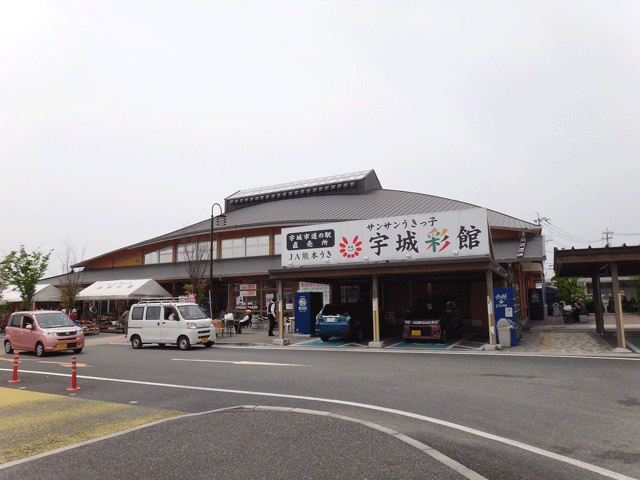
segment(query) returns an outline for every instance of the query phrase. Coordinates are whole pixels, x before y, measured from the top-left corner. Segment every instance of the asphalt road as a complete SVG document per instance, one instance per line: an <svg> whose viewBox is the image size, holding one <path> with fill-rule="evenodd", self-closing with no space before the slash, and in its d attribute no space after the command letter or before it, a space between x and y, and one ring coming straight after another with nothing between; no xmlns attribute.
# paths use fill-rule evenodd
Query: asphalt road
<svg viewBox="0 0 640 480"><path fill-rule="evenodd" d="M76 433L83 429L101 440L40 458L0 464L0 478L18 478L36 473L40 478L60 478L65 475L97 478L218 478L428 478L557 479L640 478L640 382L637 359L481 355L423 352L396 352L361 349L314 350L294 347L234 348L217 346L182 352L174 348L147 347L135 351L126 343L89 345L78 357L78 392L68 392L71 354L59 354L40 359L32 354L20 355L20 383L0 385L0 445L7 445L3 436L14 438L10 453L24 459L35 452L24 445L35 442L26 432L45 428L38 436L43 451L85 440ZM4 399L8 390L13 396L35 392L52 396L30 408L20 409L21 399L9 406ZM51 401L68 414L34 415ZM12 356L2 355L0 374L10 380ZM170 418L115 436L102 438L135 425L144 425L162 418ZM76 409L98 413L73 416ZM16 425L5 418L21 418ZM25 429L24 441L20 439L20 428Z"/></svg>

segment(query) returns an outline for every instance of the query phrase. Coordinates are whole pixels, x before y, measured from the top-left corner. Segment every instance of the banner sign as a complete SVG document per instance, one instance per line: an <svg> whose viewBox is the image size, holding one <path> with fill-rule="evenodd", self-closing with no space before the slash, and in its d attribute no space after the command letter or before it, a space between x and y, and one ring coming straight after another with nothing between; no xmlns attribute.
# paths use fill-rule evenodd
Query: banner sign
<svg viewBox="0 0 640 480"><path fill-rule="evenodd" d="M282 234L285 240L281 257L283 267L296 267L329 264L344 264L388 261L441 259L456 256L490 256L488 221L485 208L423 214L335 223L283 229Z"/></svg>

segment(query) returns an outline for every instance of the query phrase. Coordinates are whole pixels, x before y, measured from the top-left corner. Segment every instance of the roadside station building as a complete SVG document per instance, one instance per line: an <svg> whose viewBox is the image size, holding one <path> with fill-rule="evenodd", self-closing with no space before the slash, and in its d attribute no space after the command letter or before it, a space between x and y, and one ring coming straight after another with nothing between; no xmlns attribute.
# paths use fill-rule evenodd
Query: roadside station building
<svg viewBox="0 0 640 480"><path fill-rule="evenodd" d="M463 321L471 329L487 333L494 321L491 307L494 287L513 287L516 305L525 319L529 316L530 291L543 283L544 241L540 226L498 212L455 200L420 193L383 189L374 170L238 191L224 199L224 209L217 203L211 207L211 217L181 229L100 255L77 264L83 287L101 281L153 279L173 295L183 295L185 286L197 279L211 285L211 307L216 318L222 310L242 315L248 309L265 316L268 299L277 298L280 315L294 316L294 293L301 291L321 291L325 302L367 301L372 304L374 341L397 332L413 302L425 296L459 299ZM208 298L201 303L210 306Z"/></svg>

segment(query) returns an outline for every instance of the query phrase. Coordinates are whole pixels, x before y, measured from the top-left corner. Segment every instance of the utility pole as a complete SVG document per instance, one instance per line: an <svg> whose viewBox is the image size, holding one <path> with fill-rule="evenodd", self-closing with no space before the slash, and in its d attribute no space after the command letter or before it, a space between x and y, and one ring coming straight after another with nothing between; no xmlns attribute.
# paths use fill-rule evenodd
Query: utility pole
<svg viewBox="0 0 640 480"><path fill-rule="evenodd" d="M614 232L609 231L608 229L608 227L604 233L603 231L603 235L602 240L606 240L606 246L610 246L610 240L612 239L613 235Z"/></svg>
<svg viewBox="0 0 640 480"><path fill-rule="evenodd" d="M551 219L547 217L540 217L539 213L537 212L536 211L537 218L532 221L536 224L536 225L541 226L543 221L548 221Z"/></svg>

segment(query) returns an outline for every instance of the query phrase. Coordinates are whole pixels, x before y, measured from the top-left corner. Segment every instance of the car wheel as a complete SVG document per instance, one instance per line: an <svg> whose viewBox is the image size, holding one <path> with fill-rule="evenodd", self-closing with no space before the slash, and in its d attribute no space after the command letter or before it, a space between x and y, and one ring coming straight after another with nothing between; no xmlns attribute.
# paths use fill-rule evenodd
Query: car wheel
<svg viewBox="0 0 640 480"><path fill-rule="evenodd" d="M441 337L440 339L441 343L447 343L448 339L448 335L447 330L441 330Z"/></svg>
<svg viewBox="0 0 640 480"><path fill-rule="evenodd" d="M325 335L323 335L321 336L320 337L323 342L328 342L330 338L330 336Z"/></svg>
<svg viewBox="0 0 640 480"><path fill-rule="evenodd" d="M131 342L132 348L136 349L140 349L142 347L142 343L140 337L136 335L131 338Z"/></svg>
<svg viewBox="0 0 640 480"><path fill-rule="evenodd" d="M38 357L44 357L46 353L44 347L42 343L37 343L35 348L35 352Z"/></svg>
<svg viewBox="0 0 640 480"><path fill-rule="evenodd" d="M190 343L188 338L184 336L181 336L178 340L177 344L179 349L183 351L189 350L190 348Z"/></svg>
<svg viewBox="0 0 640 480"><path fill-rule="evenodd" d="M209 348L213 346L214 344L214 342L210 341L209 342L205 342L204 345L207 348Z"/></svg>
<svg viewBox="0 0 640 480"><path fill-rule="evenodd" d="M73 352L76 354L80 354L82 352L83 348L76 348L78 349L74 349Z"/></svg>
<svg viewBox="0 0 640 480"><path fill-rule="evenodd" d="M13 348L12 348L9 340L5 340L4 345L4 349L5 353L9 354L13 353Z"/></svg>

